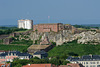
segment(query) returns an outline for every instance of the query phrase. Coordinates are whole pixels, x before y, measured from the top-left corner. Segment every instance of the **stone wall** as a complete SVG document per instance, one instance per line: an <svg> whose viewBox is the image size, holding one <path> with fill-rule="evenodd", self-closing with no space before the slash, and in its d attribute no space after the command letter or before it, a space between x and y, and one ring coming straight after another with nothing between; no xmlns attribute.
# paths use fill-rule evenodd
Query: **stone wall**
<svg viewBox="0 0 100 67"><path fill-rule="evenodd" d="M3 40L4 44L9 44L13 41L12 38L6 38Z"/></svg>
<svg viewBox="0 0 100 67"><path fill-rule="evenodd" d="M0 35L0 38L1 40L7 37L9 37L9 35Z"/></svg>

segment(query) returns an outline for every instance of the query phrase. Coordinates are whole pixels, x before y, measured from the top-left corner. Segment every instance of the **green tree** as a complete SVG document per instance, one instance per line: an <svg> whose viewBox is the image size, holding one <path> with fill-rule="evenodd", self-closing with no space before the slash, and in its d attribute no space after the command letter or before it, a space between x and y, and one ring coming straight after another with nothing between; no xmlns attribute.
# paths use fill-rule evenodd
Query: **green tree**
<svg viewBox="0 0 100 67"><path fill-rule="evenodd" d="M19 62L18 64L13 67L22 67L22 66Z"/></svg>

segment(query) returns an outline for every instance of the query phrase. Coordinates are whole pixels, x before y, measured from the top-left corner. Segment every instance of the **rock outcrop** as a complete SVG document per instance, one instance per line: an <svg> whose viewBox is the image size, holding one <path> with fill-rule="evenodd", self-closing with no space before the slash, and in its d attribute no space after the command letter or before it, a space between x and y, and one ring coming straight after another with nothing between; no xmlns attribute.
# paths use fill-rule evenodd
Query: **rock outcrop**
<svg viewBox="0 0 100 67"><path fill-rule="evenodd" d="M100 33L95 32L91 31L86 31L88 32L83 32L78 35L80 38L79 40L78 38L78 43L87 44L99 44L100 42Z"/></svg>
<svg viewBox="0 0 100 67"><path fill-rule="evenodd" d="M64 30L57 32L58 33L53 32L39 33L34 32L31 34L31 38L33 41L34 43L36 39L37 40L41 40L40 41L46 38L47 36L49 40L51 42L56 42L57 45L60 45L64 43L65 42L67 42L75 40L75 37L74 39L72 31L68 30Z"/></svg>
<svg viewBox="0 0 100 67"><path fill-rule="evenodd" d="M52 42L56 42L57 45L61 45L65 42L69 42L75 40L77 40L77 43L86 44L99 44L100 42L100 33L98 33L94 31L87 31L80 33L72 34L74 33L70 30L64 30L57 32L58 33L52 32L41 33L33 32L31 35L31 41L32 39L34 43L36 39L37 40L40 40L41 41L47 37L48 37L49 41Z"/></svg>

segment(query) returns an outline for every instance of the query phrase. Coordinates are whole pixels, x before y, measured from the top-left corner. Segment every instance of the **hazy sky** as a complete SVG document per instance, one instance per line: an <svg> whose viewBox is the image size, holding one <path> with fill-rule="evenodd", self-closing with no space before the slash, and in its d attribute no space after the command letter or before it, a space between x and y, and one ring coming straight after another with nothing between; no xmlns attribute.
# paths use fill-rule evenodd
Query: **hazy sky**
<svg viewBox="0 0 100 67"><path fill-rule="evenodd" d="M34 22L34 24L41 23L48 23L48 15L49 17L50 15L50 20L49 22L52 23L56 22L56 23L58 22L59 24L59 22L71 24L100 24L100 0L0 0L0 25L17 25L17 20L20 19L32 19Z"/></svg>

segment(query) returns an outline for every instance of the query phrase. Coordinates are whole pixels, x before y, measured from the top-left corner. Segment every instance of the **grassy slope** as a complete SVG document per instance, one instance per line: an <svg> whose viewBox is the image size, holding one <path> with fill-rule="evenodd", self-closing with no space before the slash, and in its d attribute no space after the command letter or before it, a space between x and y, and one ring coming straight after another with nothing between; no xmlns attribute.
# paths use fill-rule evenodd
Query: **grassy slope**
<svg viewBox="0 0 100 67"><path fill-rule="evenodd" d="M33 44L33 41L29 40L23 40L19 41L15 41L10 44L20 44L29 46Z"/></svg>
<svg viewBox="0 0 100 67"><path fill-rule="evenodd" d="M67 43L69 44L64 44L60 46L55 47L51 50L48 52L49 56L50 57L59 56L57 57L65 55L69 56L69 53L73 52L74 53L79 55L79 56L92 54L95 55L100 55L100 45L93 45L83 44L71 43Z"/></svg>
<svg viewBox="0 0 100 67"><path fill-rule="evenodd" d="M17 50L22 52L23 50L27 50L27 48L31 45L32 45L33 42L30 40L21 40L23 41L18 41L12 42L12 43L8 45L0 44L0 50ZM1 43L1 39L0 41ZM17 44L17 45L16 46L16 44ZM21 46L21 44L22 44L22 45Z"/></svg>
<svg viewBox="0 0 100 67"><path fill-rule="evenodd" d="M6 50L4 51L13 50L23 51L23 50L28 48L28 46L24 46L12 45L1 45L0 43L0 50Z"/></svg>

